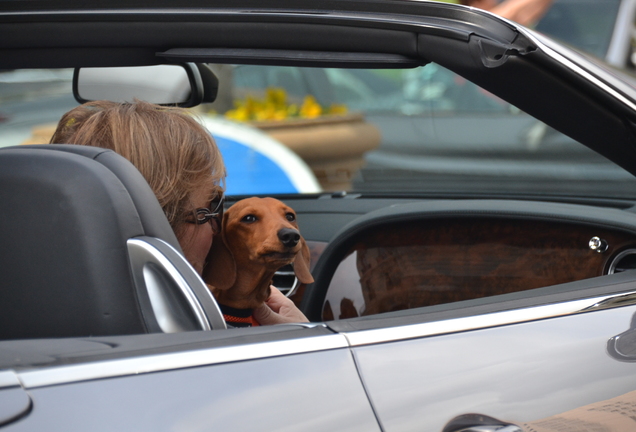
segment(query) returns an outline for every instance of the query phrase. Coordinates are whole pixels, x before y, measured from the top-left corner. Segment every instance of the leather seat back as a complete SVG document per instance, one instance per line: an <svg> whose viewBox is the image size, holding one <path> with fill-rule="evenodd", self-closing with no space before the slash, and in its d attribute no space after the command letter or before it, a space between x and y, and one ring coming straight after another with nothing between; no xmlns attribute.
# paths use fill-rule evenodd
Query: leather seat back
<svg viewBox="0 0 636 432"><path fill-rule="evenodd" d="M200 278L183 258L179 244L150 187L132 164L112 151L91 147L68 145L47 145L0 148L0 316L0 339L110 335L217 328L225 328L216 304Z"/></svg>

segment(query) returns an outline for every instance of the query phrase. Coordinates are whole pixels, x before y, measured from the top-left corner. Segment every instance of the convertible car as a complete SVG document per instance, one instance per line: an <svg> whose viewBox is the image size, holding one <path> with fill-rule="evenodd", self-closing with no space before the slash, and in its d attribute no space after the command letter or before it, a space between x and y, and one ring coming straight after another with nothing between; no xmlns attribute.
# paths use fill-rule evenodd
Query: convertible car
<svg viewBox="0 0 636 432"><path fill-rule="evenodd" d="M217 0L80 2L72 0L0 1L0 142L13 142L17 117L34 125L85 100L138 98L190 107L212 134L235 127L266 138L259 146L286 146L320 184L315 193L258 193L279 198L293 208L312 255L313 284L297 284L290 269L281 269L275 280L308 317L309 323L228 329L214 298L187 261L152 191L136 169L113 151L73 145L11 145L0 149L0 428L4 431L180 431L233 430L509 432L626 431L636 428L636 116L634 80L537 32L477 9L446 3L398 0L229 1ZM173 82L145 71L180 71L186 91L174 92ZM129 86L133 68L143 68L144 85ZM89 79L97 69L108 83ZM229 195L228 206L247 195ZM14 76L50 77L12 80Z"/></svg>

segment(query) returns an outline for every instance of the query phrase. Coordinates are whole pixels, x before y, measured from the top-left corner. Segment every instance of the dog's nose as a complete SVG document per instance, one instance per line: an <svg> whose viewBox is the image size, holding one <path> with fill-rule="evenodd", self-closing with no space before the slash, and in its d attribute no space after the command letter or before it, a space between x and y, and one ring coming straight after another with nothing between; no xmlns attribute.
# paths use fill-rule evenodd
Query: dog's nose
<svg viewBox="0 0 636 432"><path fill-rule="evenodd" d="M278 231L278 237L282 244L286 247L295 247L298 243L300 239L300 234L297 230L289 228L284 228Z"/></svg>

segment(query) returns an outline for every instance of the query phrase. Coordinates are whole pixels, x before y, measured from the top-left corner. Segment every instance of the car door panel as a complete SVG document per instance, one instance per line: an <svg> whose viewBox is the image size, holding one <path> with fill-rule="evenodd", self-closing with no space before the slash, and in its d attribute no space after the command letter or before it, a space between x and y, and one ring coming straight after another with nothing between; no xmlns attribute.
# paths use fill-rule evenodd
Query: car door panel
<svg viewBox="0 0 636 432"><path fill-rule="evenodd" d="M636 307L625 307L498 327L354 348L354 354L372 403L385 432L412 431L439 431L454 417L471 413L479 413L519 425L528 425L546 418L632 392L636 379L636 364L618 360L608 354L608 341L629 329Z"/></svg>
<svg viewBox="0 0 636 432"><path fill-rule="evenodd" d="M27 414L32 406L30 397L21 386L20 382L14 372L10 371L0 371L0 426L10 423Z"/></svg>
<svg viewBox="0 0 636 432"><path fill-rule="evenodd" d="M252 431L256 430L275 431L293 430L316 431L334 430L355 431L380 431L358 377L350 351L346 348L312 353L191 368L38 388L30 390L34 407L32 413L25 418L2 429L8 431L57 430L61 431L78 430L103 431L122 430L138 431L213 430Z"/></svg>

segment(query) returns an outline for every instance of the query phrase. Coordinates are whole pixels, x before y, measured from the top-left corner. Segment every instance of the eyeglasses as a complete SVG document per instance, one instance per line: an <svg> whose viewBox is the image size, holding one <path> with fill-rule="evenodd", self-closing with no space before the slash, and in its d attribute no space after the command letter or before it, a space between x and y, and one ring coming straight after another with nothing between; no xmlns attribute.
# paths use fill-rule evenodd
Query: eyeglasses
<svg viewBox="0 0 636 432"><path fill-rule="evenodd" d="M187 224L188 223L200 225L210 221L214 234L218 234L221 230L221 224L224 208L224 195L217 197L210 202L209 208L201 208L194 210L194 219L186 219Z"/></svg>

